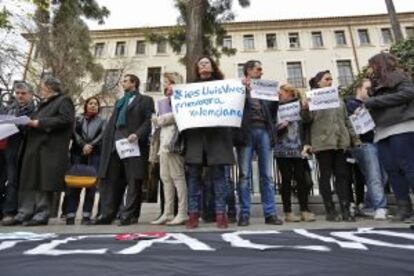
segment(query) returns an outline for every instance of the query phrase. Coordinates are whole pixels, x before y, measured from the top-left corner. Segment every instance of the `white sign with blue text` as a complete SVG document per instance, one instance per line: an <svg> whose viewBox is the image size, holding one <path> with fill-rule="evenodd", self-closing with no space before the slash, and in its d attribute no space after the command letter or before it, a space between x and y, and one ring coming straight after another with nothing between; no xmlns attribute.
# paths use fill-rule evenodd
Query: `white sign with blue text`
<svg viewBox="0 0 414 276"><path fill-rule="evenodd" d="M270 101L279 101L278 91L279 89L279 83L276 81L266 80L256 79L252 79L251 82L250 86L251 88L250 95L252 98Z"/></svg>
<svg viewBox="0 0 414 276"><path fill-rule="evenodd" d="M354 114L349 117L350 120L357 135L358 134L364 134L368 132L373 130L375 128L375 124L369 112L366 108L363 108L359 110Z"/></svg>
<svg viewBox="0 0 414 276"><path fill-rule="evenodd" d="M340 107L340 102L338 90L336 87L328 87L326 88L322 88L313 90L306 92L306 96L308 101L309 106L309 110L312 111L328 109L332 109Z"/></svg>
<svg viewBox="0 0 414 276"><path fill-rule="evenodd" d="M300 121L301 119L300 113L301 111L301 106L299 101L295 101L295 102L288 103L279 105L278 114L278 122L288 121L289 122Z"/></svg>
<svg viewBox="0 0 414 276"><path fill-rule="evenodd" d="M221 81L214 81L176 85L173 86L173 96L171 97L172 103L173 113L180 131L193 128L212 127L240 127L243 114L243 110L245 102L245 88L239 80L223 80Z"/></svg>

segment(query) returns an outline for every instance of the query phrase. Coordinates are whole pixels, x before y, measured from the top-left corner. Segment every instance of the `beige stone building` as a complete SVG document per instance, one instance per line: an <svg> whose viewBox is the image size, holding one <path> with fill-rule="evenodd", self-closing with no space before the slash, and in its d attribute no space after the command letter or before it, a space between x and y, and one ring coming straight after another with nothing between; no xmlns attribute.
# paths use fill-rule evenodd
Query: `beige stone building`
<svg viewBox="0 0 414 276"><path fill-rule="evenodd" d="M242 64L250 59L256 59L262 61L264 70L263 78L284 82L288 82L299 88L307 89L309 79L318 71L328 69L333 73L335 85L346 85L352 82L353 78L366 63L372 55L389 48L393 41L391 28L388 16L384 14L372 15L317 18L226 23L225 27L228 33L224 40L224 46L236 48L238 52L232 57L223 56L220 61L220 67L227 78L242 78ZM162 73L167 72L177 72L185 77L185 68L179 61L183 54L179 55L175 54L167 43L151 44L145 41L145 32L161 33L167 33L171 26L161 27L97 30L91 32L93 42L92 50L106 70L104 84L91 85L86 91L86 95L96 94L103 90L112 90L116 88L120 75L124 72L130 72L138 75L142 82L144 92L157 98L161 95L162 87ZM414 38L414 12L398 14L404 36Z"/></svg>

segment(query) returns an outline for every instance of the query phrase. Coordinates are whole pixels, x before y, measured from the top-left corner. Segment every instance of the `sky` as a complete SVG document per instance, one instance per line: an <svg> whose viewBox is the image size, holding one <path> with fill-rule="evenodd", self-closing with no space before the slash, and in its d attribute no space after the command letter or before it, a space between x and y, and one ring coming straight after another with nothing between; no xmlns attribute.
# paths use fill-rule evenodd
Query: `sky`
<svg viewBox="0 0 414 276"><path fill-rule="evenodd" d="M386 13L386 9L385 0L251 0L251 5L247 8L238 7L237 0L234 0L234 10L236 14L236 21L268 20L281 19L318 17L352 15L369 14ZM135 27L156 26L174 25L179 14L174 7L174 0L97 0L98 3L107 7L112 12L104 25L99 25L94 22L88 22L90 29L103 29ZM414 11L414 0L394 0L394 4L398 12Z"/></svg>

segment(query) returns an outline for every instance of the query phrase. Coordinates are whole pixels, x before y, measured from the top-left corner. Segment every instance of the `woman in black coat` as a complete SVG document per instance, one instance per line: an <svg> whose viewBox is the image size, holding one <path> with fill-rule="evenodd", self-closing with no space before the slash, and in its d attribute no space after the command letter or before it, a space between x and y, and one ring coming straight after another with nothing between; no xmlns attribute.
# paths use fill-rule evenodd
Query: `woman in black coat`
<svg viewBox="0 0 414 276"><path fill-rule="evenodd" d="M201 180L202 170L203 166L209 166L212 180L214 186L216 219L217 227L222 228L227 228L226 205L227 188L225 183L225 166L234 163L232 133L230 128L222 127L209 127L190 129L184 131L185 149L185 161L188 166L188 177L187 181L188 185L189 201L189 219L186 225L189 229L198 227L200 198L202 181ZM200 57L195 64L195 71L198 82L221 80L225 78L218 68L216 63L209 57Z"/></svg>
<svg viewBox="0 0 414 276"><path fill-rule="evenodd" d="M40 95L42 99L38 109L34 114L28 126L27 134L25 144L20 178L19 205L19 211L15 218L16 222L26 226L47 225L49 217L49 212L54 192L59 192L63 190L64 186L64 176L68 168L69 161L68 154L69 144L72 133L75 116L74 106L72 100L67 96L62 93L61 84L59 80L52 77L47 77L41 84Z"/></svg>
<svg viewBox="0 0 414 276"><path fill-rule="evenodd" d="M71 164L85 164L94 167L98 172L102 145L102 140L105 124L105 120L99 116L100 106L99 98L91 97L85 101L84 108L84 112L81 117L77 118L73 135L73 141L71 151ZM67 191L67 207L66 224L70 225L74 224L77 211L80 199L81 188L69 188ZM85 195L83 205L82 219L81 224L87 225L91 223L90 219L94 203L95 193L96 189L94 187L85 189Z"/></svg>

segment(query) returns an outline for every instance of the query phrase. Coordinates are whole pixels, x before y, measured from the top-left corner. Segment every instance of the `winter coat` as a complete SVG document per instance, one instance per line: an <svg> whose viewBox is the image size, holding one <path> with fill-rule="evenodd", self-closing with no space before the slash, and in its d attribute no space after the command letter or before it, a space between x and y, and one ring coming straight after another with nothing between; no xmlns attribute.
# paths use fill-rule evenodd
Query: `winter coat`
<svg viewBox="0 0 414 276"><path fill-rule="evenodd" d="M39 120L39 126L36 128L28 128L24 146L24 150L20 180L20 187L21 191L29 190L42 191L62 191L64 187L64 177L69 165L69 145L75 119L74 105L70 97L60 94L51 97L46 101L41 103L37 111L33 114L32 119Z"/></svg>

